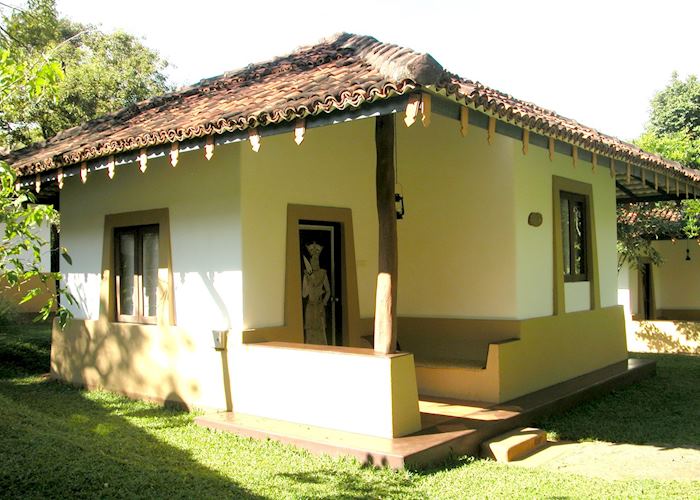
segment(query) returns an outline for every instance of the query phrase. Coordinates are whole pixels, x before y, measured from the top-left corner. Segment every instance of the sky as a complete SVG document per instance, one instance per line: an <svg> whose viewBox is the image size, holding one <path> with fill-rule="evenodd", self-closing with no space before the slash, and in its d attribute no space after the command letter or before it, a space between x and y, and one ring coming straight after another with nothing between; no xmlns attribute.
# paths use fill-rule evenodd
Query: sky
<svg viewBox="0 0 700 500"><path fill-rule="evenodd" d="M97 25L104 31L122 30L135 35L169 62L168 74L173 85L180 86L287 53L341 31L363 34L430 54L450 71L539 105L621 139L630 140L641 134L648 119L650 99L670 81L673 70L683 78L690 74L700 75L700 41L697 22L700 17L700 3L696 0L633 1L623 0L532 0L394 1L372 0L337 1L190 0L57 0L58 13L76 21Z"/></svg>

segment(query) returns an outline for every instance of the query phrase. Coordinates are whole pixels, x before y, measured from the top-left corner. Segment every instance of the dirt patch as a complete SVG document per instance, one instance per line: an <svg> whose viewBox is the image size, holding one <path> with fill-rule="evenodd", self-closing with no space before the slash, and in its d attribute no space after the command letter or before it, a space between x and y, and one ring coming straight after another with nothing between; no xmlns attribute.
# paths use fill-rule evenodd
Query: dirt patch
<svg viewBox="0 0 700 500"><path fill-rule="evenodd" d="M700 480L700 446L678 447L666 447L654 445L639 445L598 442L550 442L542 449L520 460L510 463L515 466L537 468L542 468L611 480L628 479L679 480Z"/></svg>

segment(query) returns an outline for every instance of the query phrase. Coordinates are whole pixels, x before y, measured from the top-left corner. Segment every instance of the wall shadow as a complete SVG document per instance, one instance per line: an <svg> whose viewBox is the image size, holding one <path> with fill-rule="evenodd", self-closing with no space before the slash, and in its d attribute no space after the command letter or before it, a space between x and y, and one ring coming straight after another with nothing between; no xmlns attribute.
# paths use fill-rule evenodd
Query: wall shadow
<svg viewBox="0 0 700 500"><path fill-rule="evenodd" d="M700 340L700 323L695 322L673 321L664 321L662 324L672 332L665 331L654 322L648 321L641 321L638 328L634 334L636 339L644 343L650 352L665 353L700 354L700 345L697 341ZM676 335L673 335L673 330L675 330Z"/></svg>

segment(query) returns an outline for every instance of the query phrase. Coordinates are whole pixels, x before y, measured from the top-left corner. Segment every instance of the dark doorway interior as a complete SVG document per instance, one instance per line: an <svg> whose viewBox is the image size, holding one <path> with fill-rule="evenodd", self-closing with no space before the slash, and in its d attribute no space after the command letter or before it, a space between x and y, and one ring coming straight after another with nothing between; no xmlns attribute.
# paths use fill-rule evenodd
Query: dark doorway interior
<svg viewBox="0 0 700 500"><path fill-rule="evenodd" d="M299 220L300 266L302 277L302 298L304 333L305 343L332 345L343 345L343 329L342 262L341 248L342 238L342 227L340 223L323 221Z"/></svg>
<svg viewBox="0 0 700 500"><path fill-rule="evenodd" d="M642 284L641 282L642 306L642 319L649 320L653 319L653 303L652 272L652 266L649 262L642 265L641 272Z"/></svg>

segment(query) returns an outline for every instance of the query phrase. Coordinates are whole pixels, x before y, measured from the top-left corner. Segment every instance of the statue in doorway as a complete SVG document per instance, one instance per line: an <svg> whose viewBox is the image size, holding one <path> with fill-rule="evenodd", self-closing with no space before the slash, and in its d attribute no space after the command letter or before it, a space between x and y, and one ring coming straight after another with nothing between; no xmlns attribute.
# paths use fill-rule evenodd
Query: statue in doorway
<svg viewBox="0 0 700 500"><path fill-rule="evenodd" d="M312 344L327 345L326 328L326 306L331 296L331 290L326 270L320 268L319 257L323 249L320 244L313 242L305 246L310 257L310 261L304 256L304 264L305 268L302 286L302 297L307 299L304 311L304 327L306 343Z"/></svg>

